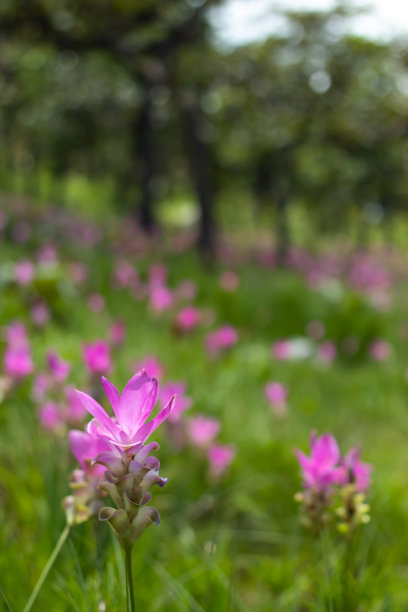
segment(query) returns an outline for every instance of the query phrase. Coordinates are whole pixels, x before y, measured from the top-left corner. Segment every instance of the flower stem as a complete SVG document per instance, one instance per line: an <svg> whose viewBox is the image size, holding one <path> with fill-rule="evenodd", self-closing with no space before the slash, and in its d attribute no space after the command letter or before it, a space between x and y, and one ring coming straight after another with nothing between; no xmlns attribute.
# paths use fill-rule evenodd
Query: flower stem
<svg viewBox="0 0 408 612"><path fill-rule="evenodd" d="M136 612L134 590L133 576L132 561L132 548L128 546L125 550L126 570L127 589L127 593L129 593L130 597L130 612Z"/></svg>
<svg viewBox="0 0 408 612"><path fill-rule="evenodd" d="M54 549L47 562L39 578L23 611L24 612L29 612L31 609L54 563L63 545L67 538L70 531L70 526L67 524L61 534L56 544Z"/></svg>

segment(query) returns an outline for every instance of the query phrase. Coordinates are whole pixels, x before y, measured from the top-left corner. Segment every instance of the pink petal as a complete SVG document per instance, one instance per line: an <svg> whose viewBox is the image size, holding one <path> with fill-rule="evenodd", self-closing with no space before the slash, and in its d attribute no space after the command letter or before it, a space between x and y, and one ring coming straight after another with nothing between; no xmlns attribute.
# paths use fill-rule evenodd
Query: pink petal
<svg viewBox="0 0 408 612"><path fill-rule="evenodd" d="M123 392L120 405L120 414L118 420L122 428L132 437L134 432L144 423L152 411L157 400L158 394L158 384L156 379L151 379L144 369L130 379Z"/></svg>
<svg viewBox="0 0 408 612"><path fill-rule="evenodd" d="M115 414L116 418L119 419L120 405L121 400L120 395L116 387L106 377L102 376L101 380L103 387Z"/></svg>
<svg viewBox="0 0 408 612"><path fill-rule="evenodd" d="M166 407L162 409L156 417L149 422L144 424L136 433L135 437L142 442L146 440L151 434L169 415L173 409L176 398L174 395L173 397L166 406Z"/></svg>
<svg viewBox="0 0 408 612"><path fill-rule="evenodd" d="M84 393L80 391L76 390L76 392L81 401L83 405L92 416L107 429L111 432L115 438L119 430L117 426L102 407L91 397Z"/></svg>

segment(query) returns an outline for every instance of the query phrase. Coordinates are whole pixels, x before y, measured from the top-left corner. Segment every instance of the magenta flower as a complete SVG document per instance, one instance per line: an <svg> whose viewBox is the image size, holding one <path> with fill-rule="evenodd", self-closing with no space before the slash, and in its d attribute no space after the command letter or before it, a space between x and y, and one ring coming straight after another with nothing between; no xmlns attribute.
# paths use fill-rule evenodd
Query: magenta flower
<svg viewBox="0 0 408 612"><path fill-rule="evenodd" d="M47 324L50 318L50 313L45 303L43 302L39 302L32 307L30 312L32 321L37 327L42 327Z"/></svg>
<svg viewBox="0 0 408 612"><path fill-rule="evenodd" d="M188 332L193 330L199 324L200 320L200 314L198 310L193 306L186 306L179 311L176 316L175 322L176 326L180 331L184 332Z"/></svg>
<svg viewBox="0 0 408 612"><path fill-rule="evenodd" d="M30 284L33 279L34 275L34 267L32 263L28 260L18 262L15 266L14 271L14 277L15 281L18 285L22 286Z"/></svg>
<svg viewBox="0 0 408 612"><path fill-rule="evenodd" d="M282 361L286 360L290 358L290 342L286 340L278 340L273 344L272 349L273 355L277 360Z"/></svg>
<svg viewBox="0 0 408 612"><path fill-rule="evenodd" d="M154 313L160 313L171 308L174 302L174 298L172 293L167 287L160 285L151 287L150 296L150 307Z"/></svg>
<svg viewBox="0 0 408 612"><path fill-rule="evenodd" d="M286 386L281 383L274 381L275 382L270 382L265 385L265 396L270 405L271 410L278 416L283 416L286 411L286 403L288 395L288 390Z"/></svg>
<svg viewBox="0 0 408 612"><path fill-rule="evenodd" d="M122 344L124 340L126 331L125 325L123 321L117 320L112 323L110 330L110 339L113 345L117 346Z"/></svg>
<svg viewBox="0 0 408 612"><path fill-rule="evenodd" d="M137 364L136 369L141 370L146 370L147 374L152 378L160 378L164 375L164 370L163 366L158 359L154 356L150 355L151 356L147 356Z"/></svg>
<svg viewBox="0 0 408 612"><path fill-rule="evenodd" d="M85 364L91 374L96 374L107 373L111 368L110 346L104 341L100 340L90 344L84 344L83 349L83 356Z"/></svg>
<svg viewBox="0 0 408 612"><path fill-rule="evenodd" d="M100 294L96 293L91 295L90 295L87 302L88 306L93 312L98 313L102 312L105 308L105 302L104 297Z"/></svg>
<svg viewBox="0 0 408 612"><path fill-rule="evenodd" d="M238 340L238 334L234 327L226 325L227 326L223 326L207 335L205 341L205 347L208 354L212 356L217 356L221 351L226 350L230 348L236 344Z"/></svg>
<svg viewBox="0 0 408 612"><path fill-rule="evenodd" d="M8 344L17 345L28 345L28 338L26 328L24 324L16 321L9 326L5 327L5 338Z"/></svg>
<svg viewBox="0 0 408 612"><path fill-rule="evenodd" d="M170 400L175 395L175 403L172 411L168 418L169 423L177 423L181 418L184 412L190 408L192 404L191 398L185 396L186 387L185 383L170 382L161 386L159 400L162 407L164 407Z"/></svg>
<svg viewBox="0 0 408 612"><path fill-rule="evenodd" d="M195 445L201 447L205 447L209 446L219 432L220 430L220 423L216 418L205 417L202 415L197 415L197 416L190 418L187 423L187 432L191 442Z"/></svg>
<svg viewBox="0 0 408 612"><path fill-rule="evenodd" d="M226 471L232 462L236 454L236 450L233 446L229 445L212 445L208 450L208 458L210 466L210 471L211 475L217 478L223 475Z"/></svg>
<svg viewBox="0 0 408 612"><path fill-rule="evenodd" d="M346 470L342 484L355 483L357 491L364 493L366 492L370 485L371 481L372 466L371 465L360 460L360 451L354 447L347 454L341 462Z"/></svg>
<svg viewBox="0 0 408 612"><path fill-rule="evenodd" d="M336 345L332 342L327 340L322 343L318 348L317 355L321 362L329 364L335 359L337 354L337 350Z"/></svg>
<svg viewBox="0 0 408 612"><path fill-rule="evenodd" d="M376 340L371 343L369 349L369 353L371 357L374 361L386 361L390 357L391 349L390 345L387 341L381 340Z"/></svg>
<svg viewBox="0 0 408 612"><path fill-rule="evenodd" d="M4 373L14 379L21 379L33 373L34 369L34 365L32 360L30 348L28 345L21 345L19 344L15 345L11 344L6 347L3 359L3 363Z"/></svg>
<svg viewBox="0 0 408 612"><path fill-rule="evenodd" d="M47 365L56 382L62 382L66 379L70 372L71 368L70 363L60 358L58 354L54 351L49 351L47 354Z"/></svg>
<svg viewBox="0 0 408 612"><path fill-rule="evenodd" d="M39 419L44 428L53 431L57 430L63 423L63 419L62 417L60 408L58 404L52 401L48 401L40 409L38 413Z"/></svg>
<svg viewBox="0 0 408 612"><path fill-rule="evenodd" d="M296 448L295 452L301 468L305 487L319 491L329 491L332 485L340 483L344 477L344 469L339 465L340 457L340 453L338 445L334 437L327 433L317 438L313 431L310 442L311 448L311 456L309 457Z"/></svg>
<svg viewBox="0 0 408 612"><path fill-rule="evenodd" d="M109 452L112 450L109 444L100 438L78 430L72 430L68 433L71 451L81 467L87 474L97 478L102 478L106 469L103 465L99 464L93 463L94 458L101 453L105 452Z"/></svg>
<svg viewBox="0 0 408 612"><path fill-rule="evenodd" d="M84 407L82 402L73 388L65 388L65 394L67 402L66 416L69 423L82 423L87 413L87 411Z"/></svg>
<svg viewBox="0 0 408 612"><path fill-rule="evenodd" d="M171 398L167 405L151 421L146 422L156 403L158 395L158 385L157 380L149 376L143 369L129 380L121 396L113 384L102 376L102 384L115 414L115 418L110 417L104 409L92 397L82 392L76 391L86 409L94 418L88 425L87 430L89 434L94 435L112 444L119 449L133 449L143 444L153 432L169 415L174 406L175 398Z"/></svg>

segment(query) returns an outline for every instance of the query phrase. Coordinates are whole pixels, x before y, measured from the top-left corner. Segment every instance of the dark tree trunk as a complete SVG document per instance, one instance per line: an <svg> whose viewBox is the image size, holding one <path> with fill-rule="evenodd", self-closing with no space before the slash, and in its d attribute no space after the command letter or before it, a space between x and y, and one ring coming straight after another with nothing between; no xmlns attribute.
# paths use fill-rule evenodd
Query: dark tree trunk
<svg viewBox="0 0 408 612"><path fill-rule="evenodd" d="M289 194L289 188L287 180L281 179L277 186L277 249L276 253L277 257L277 261L279 265L283 265L286 263L290 242L288 218L288 212L287 210Z"/></svg>
<svg viewBox="0 0 408 612"><path fill-rule="evenodd" d="M204 256L209 257L213 255L215 240L214 199L214 190L211 173L211 155L209 146L203 138L201 133L202 125L199 111L196 107L185 105L182 109L185 135L186 149L193 184L196 194L200 210L200 218L198 244L200 250Z"/></svg>
<svg viewBox="0 0 408 612"><path fill-rule="evenodd" d="M157 227L153 209L154 207L153 180L155 173L156 160L155 157L156 152L155 140L151 123L151 101L150 96L146 94L145 98L136 120L134 131L136 161L140 185L139 217L141 226L147 233L152 234Z"/></svg>

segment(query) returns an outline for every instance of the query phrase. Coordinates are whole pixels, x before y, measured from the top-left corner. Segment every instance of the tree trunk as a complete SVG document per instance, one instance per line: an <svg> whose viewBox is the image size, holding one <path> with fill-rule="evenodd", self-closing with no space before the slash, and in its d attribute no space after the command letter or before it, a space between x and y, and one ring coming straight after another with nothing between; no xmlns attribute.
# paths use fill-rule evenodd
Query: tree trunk
<svg viewBox="0 0 408 612"><path fill-rule="evenodd" d="M153 131L151 124L151 103L150 96L146 93L143 103L135 123L134 133L135 145L135 154L140 184L139 218L142 229L150 234L154 233L157 226L154 214L154 205L153 182L156 162L155 157L156 152L155 147L155 141Z"/></svg>

